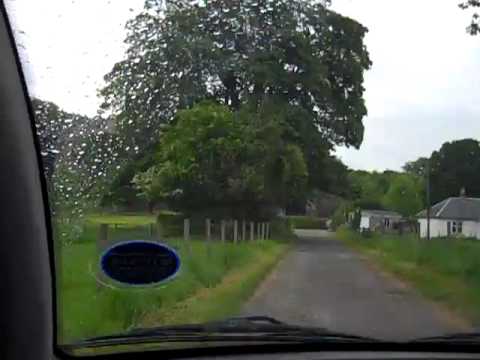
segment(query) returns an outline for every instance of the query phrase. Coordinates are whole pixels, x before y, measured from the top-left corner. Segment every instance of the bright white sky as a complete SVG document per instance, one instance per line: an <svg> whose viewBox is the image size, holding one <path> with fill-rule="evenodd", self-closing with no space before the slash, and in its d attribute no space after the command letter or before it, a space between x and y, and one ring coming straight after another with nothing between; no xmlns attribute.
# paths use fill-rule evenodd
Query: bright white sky
<svg viewBox="0 0 480 360"><path fill-rule="evenodd" d="M366 99L369 115L363 120L366 128L364 141L360 150L339 148L337 153L346 164L352 168L369 170L400 169L405 162L429 154L444 142L469 137L478 138L480 130L480 37L471 37L464 32L470 15L457 7L458 0L333 0L333 9L355 19L369 28L366 43L371 55L373 67L366 75ZM107 73L115 62L122 59L124 51L123 40L125 36L124 23L142 8L144 0L51 0L45 1L7 0L6 4L12 18L30 91L33 95L56 103L66 110L92 115L96 113L99 103L96 92L101 86L103 75Z"/></svg>

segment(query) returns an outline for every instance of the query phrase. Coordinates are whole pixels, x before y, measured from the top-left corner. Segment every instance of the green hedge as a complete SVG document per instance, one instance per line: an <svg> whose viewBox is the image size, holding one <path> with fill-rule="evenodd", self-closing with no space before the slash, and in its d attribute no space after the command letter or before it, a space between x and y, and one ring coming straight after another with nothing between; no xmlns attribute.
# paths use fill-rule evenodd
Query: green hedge
<svg viewBox="0 0 480 360"><path fill-rule="evenodd" d="M160 235L163 237L177 237L183 235L183 224L184 218L183 214L179 213L162 212L157 215L157 222L158 226L157 231L160 230Z"/></svg>
<svg viewBox="0 0 480 360"><path fill-rule="evenodd" d="M282 218L278 217L270 221L271 234L271 238L278 240L289 240L294 237L293 230L293 226L291 221L288 217Z"/></svg>
<svg viewBox="0 0 480 360"><path fill-rule="evenodd" d="M288 217L294 228L301 229L327 229L326 220L311 216L290 216Z"/></svg>

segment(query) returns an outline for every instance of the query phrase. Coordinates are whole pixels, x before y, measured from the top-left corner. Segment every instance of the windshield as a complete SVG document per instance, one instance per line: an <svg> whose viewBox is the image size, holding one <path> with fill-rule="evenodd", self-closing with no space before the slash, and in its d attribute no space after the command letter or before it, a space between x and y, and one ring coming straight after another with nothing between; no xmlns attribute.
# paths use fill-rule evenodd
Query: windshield
<svg viewBox="0 0 480 360"><path fill-rule="evenodd" d="M471 331L480 314L480 164L479 121L480 48L475 1L286 0L138 0L120 1L8 0L7 7L31 99L53 224L57 283L57 344L78 353L119 352L122 346L139 347L183 348L276 342L409 341Z"/></svg>

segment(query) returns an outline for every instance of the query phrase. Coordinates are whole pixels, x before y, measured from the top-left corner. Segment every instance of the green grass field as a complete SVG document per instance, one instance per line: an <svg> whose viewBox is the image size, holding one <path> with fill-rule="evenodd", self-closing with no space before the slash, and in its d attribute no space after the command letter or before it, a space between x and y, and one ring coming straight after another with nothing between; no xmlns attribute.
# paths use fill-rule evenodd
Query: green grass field
<svg viewBox="0 0 480 360"><path fill-rule="evenodd" d="M117 240L148 238L148 223L153 219L146 216L97 216L88 217L84 232L78 241L63 245L61 252L60 302L62 310L61 322L62 342L69 342L85 338L124 331L132 327L187 322L204 321L235 314L243 303L251 294L258 283L287 249L287 244L270 240L261 242L234 244L213 242L208 249L205 242L195 238L187 243L180 238L168 239L167 243L178 251L182 261L181 269L176 278L160 286L149 288L138 288L98 287L96 280L99 259L95 239L98 229L98 224L108 222L123 224L118 229L112 230L110 235Z"/></svg>
<svg viewBox="0 0 480 360"><path fill-rule="evenodd" d="M360 234L341 227L337 232L337 237L353 248L367 255L384 269L409 282L423 295L428 298L446 305L455 312L471 322L476 323L480 321L480 241L467 239L433 239L428 242L419 239L414 235L384 235L374 234L369 238L365 238Z"/></svg>
<svg viewBox="0 0 480 360"><path fill-rule="evenodd" d="M151 214L94 214L87 217L87 221L91 224L97 224L104 223L125 225L134 226L138 226L147 225L151 223L156 223L155 215Z"/></svg>

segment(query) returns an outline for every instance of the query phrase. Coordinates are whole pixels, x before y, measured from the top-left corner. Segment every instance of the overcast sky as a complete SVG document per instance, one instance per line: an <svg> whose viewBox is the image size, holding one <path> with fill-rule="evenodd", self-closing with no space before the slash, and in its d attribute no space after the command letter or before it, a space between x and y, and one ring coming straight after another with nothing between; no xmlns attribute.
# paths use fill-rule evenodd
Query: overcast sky
<svg viewBox="0 0 480 360"><path fill-rule="evenodd" d="M478 138L480 130L480 37L471 37L464 31L470 15L457 7L458 0L333 0L333 9L355 19L370 29L366 41L374 67L366 74L365 97L369 114L364 120L365 138L360 150L339 148L337 153L346 164L352 168L369 170L400 169L405 162L429 154L444 142L469 137ZM99 102L95 92L102 84L102 78L117 60L121 60L124 52L125 22L142 8L144 0L50 0L44 1L6 0L18 40L30 92L42 99L53 101L67 110L92 115L96 113Z"/></svg>

